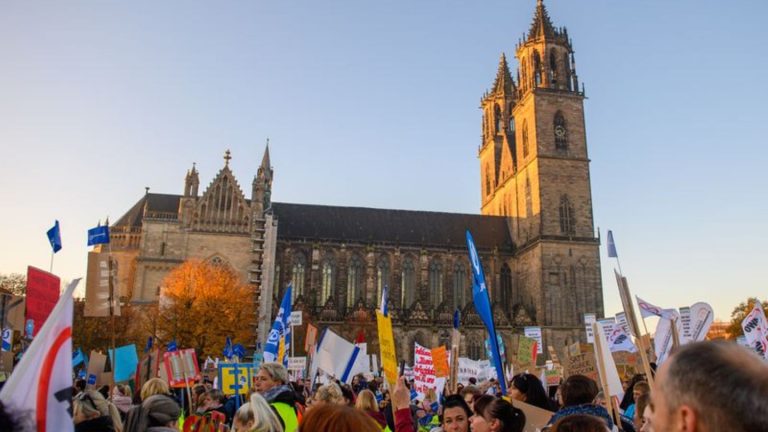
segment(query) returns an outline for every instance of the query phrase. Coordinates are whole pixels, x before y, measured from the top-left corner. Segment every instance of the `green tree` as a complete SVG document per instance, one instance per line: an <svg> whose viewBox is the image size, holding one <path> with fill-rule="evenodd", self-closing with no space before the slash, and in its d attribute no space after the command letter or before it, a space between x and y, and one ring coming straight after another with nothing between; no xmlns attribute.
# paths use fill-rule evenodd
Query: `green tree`
<svg viewBox="0 0 768 432"><path fill-rule="evenodd" d="M742 302L736 307L734 309L731 315L731 322L726 331L729 339L734 340L739 336L743 335L743 330L741 324L745 317L750 313L758 299L754 297L749 297L746 302ZM767 316L768 314L768 302L763 301L761 305Z"/></svg>

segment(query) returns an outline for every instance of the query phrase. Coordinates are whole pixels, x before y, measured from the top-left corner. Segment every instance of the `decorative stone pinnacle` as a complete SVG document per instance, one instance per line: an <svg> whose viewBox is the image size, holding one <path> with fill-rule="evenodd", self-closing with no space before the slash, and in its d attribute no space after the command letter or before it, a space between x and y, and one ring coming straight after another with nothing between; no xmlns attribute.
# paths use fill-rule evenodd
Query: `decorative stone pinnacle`
<svg viewBox="0 0 768 432"><path fill-rule="evenodd" d="M225 166L228 167L229 163L230 160L232 159L230 150L228 148L225 152L224 158L225 162Z"/></svg>

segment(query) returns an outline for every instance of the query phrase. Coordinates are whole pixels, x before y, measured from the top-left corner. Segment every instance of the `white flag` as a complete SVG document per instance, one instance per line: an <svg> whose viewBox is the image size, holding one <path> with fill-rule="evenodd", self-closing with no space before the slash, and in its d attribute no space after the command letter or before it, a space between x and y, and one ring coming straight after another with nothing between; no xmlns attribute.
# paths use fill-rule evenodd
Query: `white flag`
<svg viewBox="0 0 768 432"><path fill-rule="evenodd" d="M606 332L607 342L611 352L625 351L632 352L636 352L637 349L629 336L621 325L615 325L610 330L603 325L603 330Z"/></svg>
<svg viewBox="0 0 768 432"><path fill-rule="evenodd" d="M310 369L310 377L314 378L318 368L323 370L326 373L340 379L344 374L349 360L355 351L355 345L335 333L329 329L326 329L321 336Z"/></svg>
<svg viewBox="0 0 768 432"><path fill-rule="evenodd" d="M649 303L636 296L637 302L641 312L642 318L647 318L652 316L656 316L661 318L670 320L676 316L677 311L674 309L662 309L662 308Z"/></svg>
<svg viewBox="0 0 768 432"><path fill-rule="evenodd" d="M742 322L742 326L746 342L762 357L768 359L768 321L759 300Z"/></svg>
<svg viewBox="0 0 768 432"><path fill-rule="evenodd" d="M24 413L34 419L37 431L73 431L72 406L72 346L73 292L80 280L79 278L72 281L60 298L39 332L0 392L0 400L15 412Z"/></svg>

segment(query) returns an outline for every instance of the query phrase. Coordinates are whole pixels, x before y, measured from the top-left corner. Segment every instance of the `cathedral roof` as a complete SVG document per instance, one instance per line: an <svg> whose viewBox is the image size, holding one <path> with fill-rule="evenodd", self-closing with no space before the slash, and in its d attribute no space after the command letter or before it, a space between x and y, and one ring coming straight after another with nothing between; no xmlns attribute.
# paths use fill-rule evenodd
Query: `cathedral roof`
<svg viewBox="0 0 768 432"><path fill-rule="evenodd" d="M503 251L512 251L513 245L506 217L452 213L334 206L272 202L272 209L278 220L278 236L282 239L304 239L318 241L329 241L396 244L407 246L420 246L465 248L465 230L470 228L478 249L489 249L498 248ZM114 226L141 227L145 209L149 214L178 212L180 195L147 193L125 214L115 222Z"/></svg>
<svg viewBox="0 0 768 432"><path fill-rule="evenodd" d="M321 240L368 243L386 243L403 245L466 248L465 230L470 229L479 249L497 248L511 252L513 245L506 218L497 216L490 216L422 211L399 210L282 203L273 203L272 207L278 221L278 234L280 238Z"/></svg>
<svg viewBox="0 0 768 432"><path fill-rule="evenodd" d="M505 54L502 52L500 59L496 77L493 86L492 92L495 93L503 93L501 92L511 93L515 85L510 73L508 65Z"/></svg>
<svg viewBox="0 0 768 432"><path fill-rule="evenodd" d="M537 4L533 22L528 34L528 39L534 39L541 36L550 38L555 36L556 32L546 9L543 3L543 0L537 0Z"/></svg>

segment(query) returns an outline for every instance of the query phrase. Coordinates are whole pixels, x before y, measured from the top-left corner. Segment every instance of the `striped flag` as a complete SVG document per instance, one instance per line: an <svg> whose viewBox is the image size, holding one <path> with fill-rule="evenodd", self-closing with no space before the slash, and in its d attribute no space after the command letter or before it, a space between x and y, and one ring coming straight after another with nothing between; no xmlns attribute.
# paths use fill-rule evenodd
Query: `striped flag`
<svg viewBox="0 0 768 432"><path fill-rule="evenodd" d="M382 295L380 301L380 309L381 313L385 316L388 316L388 286L384 285L382 292Z"/></svg>
<svg viewBox="0 0 768 432"><path fill-rule="evenodd" d="M661 318L670 320L675 317L675 309L663 309L648 302L643 300L636 295L637 302L641 312L642 318L647 318L652 316L656 316Z"/></svg>

